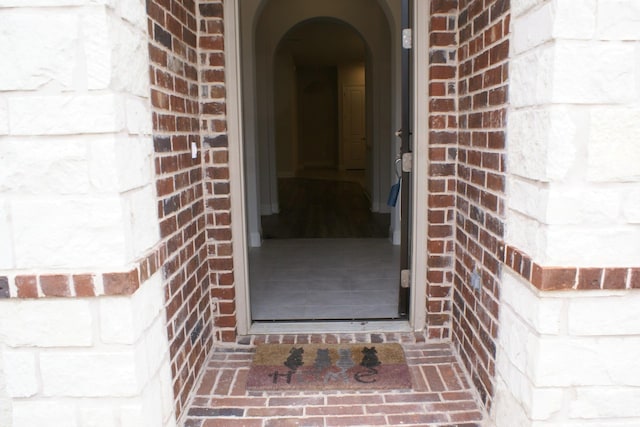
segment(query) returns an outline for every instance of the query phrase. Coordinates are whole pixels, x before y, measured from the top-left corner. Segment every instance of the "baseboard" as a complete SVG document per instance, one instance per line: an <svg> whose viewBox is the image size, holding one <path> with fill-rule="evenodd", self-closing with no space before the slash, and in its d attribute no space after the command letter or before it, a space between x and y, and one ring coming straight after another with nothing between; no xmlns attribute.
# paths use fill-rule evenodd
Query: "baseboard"
<svg viewBox="0 0 640 427"><path fill-rule="evenodd" d="M392 244L397 246L401 244L401 231L397 229L392 231Z"/></svg>
<svg viewBox="0 0 640 427"><path fill-rule="evenodd" d="M249 234L249 246L252 247L260 247L261 245L261 236L259 232L253 232Z"/></svg>

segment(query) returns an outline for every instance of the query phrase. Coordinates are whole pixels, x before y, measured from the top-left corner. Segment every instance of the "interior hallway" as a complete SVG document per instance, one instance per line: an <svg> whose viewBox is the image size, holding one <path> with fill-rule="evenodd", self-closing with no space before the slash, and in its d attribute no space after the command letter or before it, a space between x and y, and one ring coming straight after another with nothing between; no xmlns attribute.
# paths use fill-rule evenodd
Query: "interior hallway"
<svg viewBox="0 0 640 427"><path fill-rule="evenodd" d="M194 396L186 412L185 427L260 427L297 426L318 427L341 426L376 426L479 427L485 415L478 404L473 389L449 343L427 343L423 334L362 334L280 335L240 337L235 345L216 347L195 390ZM293 344L308 343L345 343L362 342L369 343L398 342L402 344L412 376L413 389L400 391L394 390L362 391L250 392L245 389L246 378L256 345L264 342Z"/></svg>

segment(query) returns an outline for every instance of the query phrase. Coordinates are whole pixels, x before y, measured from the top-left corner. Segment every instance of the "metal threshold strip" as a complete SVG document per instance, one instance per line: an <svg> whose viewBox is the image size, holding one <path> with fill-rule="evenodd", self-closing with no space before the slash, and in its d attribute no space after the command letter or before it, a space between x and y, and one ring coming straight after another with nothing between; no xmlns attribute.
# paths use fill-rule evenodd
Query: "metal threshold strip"
<svg viewBox="0 0 640 427"><path fill-rule="evenodd" d="M413 330L407 320L378 320L366 319L368 320L346 321L281 321L255 322L250 326L249 334L253 335L276 334L303 334L340 333L371 332L412 332Z"/></svg>

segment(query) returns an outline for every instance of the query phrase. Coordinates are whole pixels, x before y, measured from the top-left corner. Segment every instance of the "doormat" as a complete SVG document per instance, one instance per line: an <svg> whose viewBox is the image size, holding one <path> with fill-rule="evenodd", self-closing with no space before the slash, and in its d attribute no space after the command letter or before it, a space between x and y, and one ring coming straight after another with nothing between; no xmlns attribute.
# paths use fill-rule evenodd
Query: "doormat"
<svg viewBox="0 0 640 427"><path fill-rule="evenodd" d="M411 378L402 347L398 344L307 344L301 345L279 344L264 344L258 346L249 372L246 386L248 390L275 390L279 391L296 390L330 390L411 389Z"/></svg>

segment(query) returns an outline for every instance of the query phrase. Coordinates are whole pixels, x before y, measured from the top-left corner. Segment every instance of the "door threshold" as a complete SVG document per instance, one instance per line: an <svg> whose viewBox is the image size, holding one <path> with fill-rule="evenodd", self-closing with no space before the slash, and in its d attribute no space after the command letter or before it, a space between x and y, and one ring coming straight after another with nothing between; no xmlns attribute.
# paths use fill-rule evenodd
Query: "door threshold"
<svg viewBox="0 0 640 427"><path fill-rule="evenodd" d="M408 321L404 320L373 321L365 320L357 321L313 322L287 322L283 321L263 322L256 322L252 324L249 330L249 335L288 334L311 334L334 333L345 333L366 332L370 333L381 332L414 332Z"/></svg>

